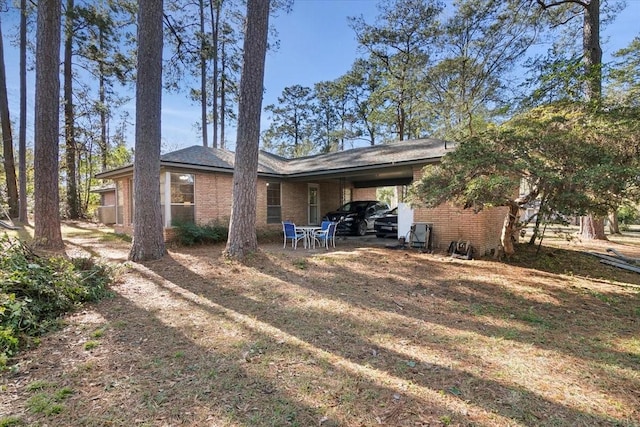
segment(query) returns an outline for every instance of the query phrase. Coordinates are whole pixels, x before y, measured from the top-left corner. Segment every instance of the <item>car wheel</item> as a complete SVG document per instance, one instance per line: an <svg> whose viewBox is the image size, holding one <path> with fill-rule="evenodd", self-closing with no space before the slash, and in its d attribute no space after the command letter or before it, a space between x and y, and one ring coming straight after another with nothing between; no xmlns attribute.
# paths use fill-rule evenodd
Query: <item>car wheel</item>
<svg viewBox="0 0 640 427"><path fill-rule="evenodd" d="M367 224L365 220L358 222L357 226L356 233L358 236L365 236L367 231Z"/></svg>

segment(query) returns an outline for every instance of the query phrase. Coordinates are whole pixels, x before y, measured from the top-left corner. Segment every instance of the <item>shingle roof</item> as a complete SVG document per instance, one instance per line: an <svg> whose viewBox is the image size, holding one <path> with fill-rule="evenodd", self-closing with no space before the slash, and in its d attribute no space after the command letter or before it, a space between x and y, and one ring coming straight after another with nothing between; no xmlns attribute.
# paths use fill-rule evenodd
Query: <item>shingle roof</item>
<svg viewBox="0 0 640 427"><path fill-rule="evenodd" d="M290 159L285 158L260 150L258 172L285 175L297 175L311 172L332 171L362 167L380 166L429 161L440 159L445 153L453 148L454 144L435 139L420 139L358 148L342 151ZM166 162L226 169L233 169L235 154L228 150L198 146L193 146L160 156L162 162Z"/></svg>
<svg viewBox="0 0 640 427"><path fill-rule="evenodd" d="M287 160L284 169L285 174L299 174L311 171L334 171L366 167L393 165L439 160L445 153L453 148L453 144L437 139L422 139L416 140L397 142L317 155Z"/></svg>
<svg viewBox="0 0 640 427"><path fill-rule="evenodd" d="M165 154L161 156L161 163L181 164L187 166L192 166L207 167L217 169L227 169L231 172L234 167L235 153L231 151L224 149L199 146L192 146ZM260 161L259 156L259 163L258 172L263 173L274 173L278 175L279 171Z"/></svg>
<svg viewBox="0 0 640 427"><path fill-rule="evenodd" d="M289 159L264 151L259 151L258 168L258 173L293 177L297 176L327 174L346 171L396 165L425 163L439 160L448 151L454 148L454 143L436 139L421 139L416 140L396 142L304 157ZM180 166L188 168L222 170L233 171L235 158L235 153L225 149L197 146L192 146L161 155L161 164L168 166ZM123 171L129 167L102 173L97 176L105 178L113 175L118 171Z"/></svg>

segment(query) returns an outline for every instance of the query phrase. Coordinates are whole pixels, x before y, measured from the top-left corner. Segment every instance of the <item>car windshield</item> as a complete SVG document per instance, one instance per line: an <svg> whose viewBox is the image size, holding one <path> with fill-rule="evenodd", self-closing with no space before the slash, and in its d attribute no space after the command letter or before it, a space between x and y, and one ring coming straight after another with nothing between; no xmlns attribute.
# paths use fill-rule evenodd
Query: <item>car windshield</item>
<svg viewBox="0 0 640 427"><path fill-rule="evenodd" d="M357 211L366 209L366 208L369 203L370 202L350 202L345 204L338 209L338 211L345 212L357 212Z"/></svg>

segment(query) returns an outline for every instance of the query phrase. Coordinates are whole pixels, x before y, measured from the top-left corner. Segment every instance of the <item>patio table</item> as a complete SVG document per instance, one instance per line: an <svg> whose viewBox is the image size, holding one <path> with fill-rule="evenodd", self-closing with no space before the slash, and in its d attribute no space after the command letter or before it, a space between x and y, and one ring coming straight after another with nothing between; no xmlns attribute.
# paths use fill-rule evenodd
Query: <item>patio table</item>
<svg viewBox="0 0 640 427"><path fill-rule="evenodd" d="M310 248L315 247L315 242L313 238L314 232L318 230L322 230L320 226L296 226L296 229L302 231L304 234L304 247L306 248Z"/></svg>

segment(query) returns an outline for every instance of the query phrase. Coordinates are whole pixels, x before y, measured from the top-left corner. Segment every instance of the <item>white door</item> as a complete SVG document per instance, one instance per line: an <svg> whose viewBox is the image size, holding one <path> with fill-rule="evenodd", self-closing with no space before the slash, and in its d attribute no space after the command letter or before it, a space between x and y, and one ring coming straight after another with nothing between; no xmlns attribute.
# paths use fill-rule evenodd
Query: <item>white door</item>
<svg viewBox="0 0 640 427"><path fill-rule="evenodd" d="M308 223L311 225L317 225L320 223L319 200L319 188L317 184L309 184L308 189Z"/></svg>

